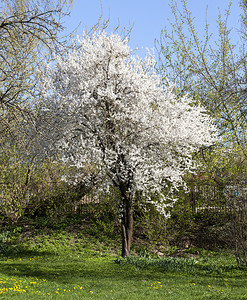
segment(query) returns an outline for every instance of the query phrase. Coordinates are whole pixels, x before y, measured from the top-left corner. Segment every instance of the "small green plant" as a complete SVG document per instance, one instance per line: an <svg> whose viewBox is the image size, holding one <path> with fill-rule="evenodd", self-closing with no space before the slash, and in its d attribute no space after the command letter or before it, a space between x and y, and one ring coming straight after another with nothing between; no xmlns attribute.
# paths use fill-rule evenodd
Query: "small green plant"
<svg viewBox="0 0 247 300"><path fill-rule="evenodd" d="M8 231L4 231L0 233L0 254L5 254L6 256L7 252L7 247L6 242L10 232Z"/></svg>
<svg viewBox="0 0 247 300"><path fill-rule="evenodd" d="M236 265L233 264L229 265L224 265L212 263L212 260L204 259L200 259L179 257L165 257L165 258L146 256L136 256L132 255L125 258L119 258L114 262L121 265L133 265L137 269L142 269L150 267L157 267L165 271L173 273L198 274L222 274L228 270L237 269Z"/></svg>

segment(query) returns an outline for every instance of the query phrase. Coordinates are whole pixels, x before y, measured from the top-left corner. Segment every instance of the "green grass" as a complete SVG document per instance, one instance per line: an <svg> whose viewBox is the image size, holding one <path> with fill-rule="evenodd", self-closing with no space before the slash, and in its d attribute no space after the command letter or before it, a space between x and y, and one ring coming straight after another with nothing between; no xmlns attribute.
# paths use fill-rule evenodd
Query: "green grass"
<svg viewBox="0 0 247 300"><path fill-rule="evenodd" d="M232 255L225 252L211 252L199 249L190 250L185 253L186 258L159 258L147 251L140 252L141 256L134 255L126 259L119 258L120 241L103 235L90 235L90 229L78 231L80 226L72 228L70 223L59 224L32 224L27 227L23 226L10 228L2 228L0 239L0 299L90 299L136 299L140 300L157 299L247 299L247 276L246 269L238 268ZM194 252L201 253L193 258L189 258Z"/></svg>

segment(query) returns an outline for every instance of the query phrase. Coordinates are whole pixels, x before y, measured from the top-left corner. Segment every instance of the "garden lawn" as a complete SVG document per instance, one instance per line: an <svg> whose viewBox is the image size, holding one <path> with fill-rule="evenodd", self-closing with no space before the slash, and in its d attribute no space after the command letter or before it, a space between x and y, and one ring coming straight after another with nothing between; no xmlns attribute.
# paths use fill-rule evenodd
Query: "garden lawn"
<svg viewBox="0 0 247 300"><path fill-rule="evenodd" d="M136 299L140 300L155 299L211 299L239 299L247 299L247 278L246 269L238 268L233 257L225 253L217 253L204 251L200 257L195 259L165 259L147 255L140 257L134 256L129 259L119 259L118 252L111 246L120 247L117 242L111 241L104 243L100 241L100 237L79 235L75 233L61 230L55 231L40 230L34 232L26 238L20 233L15 232L16 240L10 234L5 243L0 243L0 299L77 299Z"/></svg>
<svg viewBox="0 0 247 300"><path fill-rule="evenodd" d="M74 255L43 256L8 259L2 259L0 263L0 299L56 299L60 297L64 299L179 299L247 299L247 279L244 273L240 271L232 274L211 275L196 275L192 276L188 274L165 272L161 268L153 267L149 267L142 269L138 269L134 266L128 265L121 265L114 263L114 258L109 255L102 257L97 253L92 253L85 256L81 255Z"/></svg>

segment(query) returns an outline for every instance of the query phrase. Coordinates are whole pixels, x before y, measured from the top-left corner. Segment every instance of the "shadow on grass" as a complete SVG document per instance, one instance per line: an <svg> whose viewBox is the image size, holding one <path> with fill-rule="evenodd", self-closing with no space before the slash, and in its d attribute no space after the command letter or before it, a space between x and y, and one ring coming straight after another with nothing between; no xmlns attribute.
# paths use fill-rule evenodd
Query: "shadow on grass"
<svg viewBox="0 0 247 300"><path fill-rule="evenodd" d="M147 265L141 269L131 264L114 263L113 259L107 257L106 259L98 257L72 257L48 255L38 256L45 253L33 253L32 258L29 251L29 255L23 256L21 260L0 261L0 272L6 276L35 277L44 278L52 282L74 284L80 281L93 281L98 282L109 279L116 281L129 280L142 280L144 276L146 280L152 280L154 274L171 277L198 277L206 279L207 278L222 278L225 276L233 278L243 278L246 269L241 269L234 266L226 266L219 268L220 272L211 270L209 266L195 265L191 268L184 269L180 265L180 267L174 265L174 261L169 263L163 263L163 266L151 265Z"/></svg>
<svg viewBox="0 0 247 300"><path fill-rule="evenodd" d="M64 282L73 284L78 282L78 277L81 280L86 280L99 281L103 279L111 278L115 281L126 279L126 280L137 279L143 279L143 272L136 271L135 268L124 266L120 266L109 260L98 263L94 260L93 261L86 259L70 259L66 262L65 257L61 261L58 257L52 256L54 257L45 257L35 261L6 261L0 261L0 272L7 276L35 277L42 278L55 282L64 283ZM153 278L153 272L149 271L144 271L147 280Z"/></svg>
<svg viewBox="0 0 247 300"><path fill-rule="evenodd" d="M43 256L47 256L48 257L53 255L54 257L54 252L47 251L41 250L40 251L36 249L34 250L28 249L20 244L4 244L0 243L0 259L6 259L27 258L31 259L37 257Z"/></svg>

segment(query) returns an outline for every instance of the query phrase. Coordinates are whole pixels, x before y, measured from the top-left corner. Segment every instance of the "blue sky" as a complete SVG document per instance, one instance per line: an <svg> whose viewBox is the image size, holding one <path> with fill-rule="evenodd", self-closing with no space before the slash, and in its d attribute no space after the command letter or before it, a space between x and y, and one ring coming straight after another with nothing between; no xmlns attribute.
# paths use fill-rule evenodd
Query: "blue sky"
<svg viewBox="0 0 247 300"><path fill-rule="evenodd" d="M64 25L70 31L76 28L81 23L80 27L78 29L78 35L80 36L84 27L90 28L96 23L101 13L101 3L102 5L104 18L106 19L110 16L110 24L107 31L111 32L117 25L119 20L120 24L120 28L129 27L129 23L134 26L131 35L131 39L129 44L132 49L139 48L138 55L143 56L145 52L145 48L154 48L154 42L155 38L159 38L161 30L165 27L169 27L169 23L168 19L172 19L171 10L169 6L170 0L101 0L74 0L73 9L71 13L71 16L66 18ZM198 30L202 30L205 23L205 13L207 5L208 7L208 22L210 25L210 32L217 32L217 26L216 22L219 8L223 14L228 5L228 0L188 0L188 5L195 19ZM239 4L240 0L233 0L229 22L230 25L237 28L239 24L239 19L240 11ZM235 31L233 35L237 34Z"/></svg>

